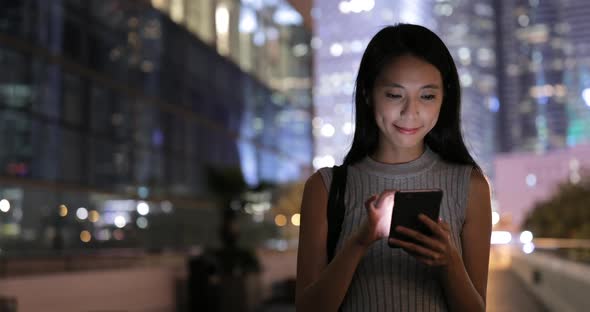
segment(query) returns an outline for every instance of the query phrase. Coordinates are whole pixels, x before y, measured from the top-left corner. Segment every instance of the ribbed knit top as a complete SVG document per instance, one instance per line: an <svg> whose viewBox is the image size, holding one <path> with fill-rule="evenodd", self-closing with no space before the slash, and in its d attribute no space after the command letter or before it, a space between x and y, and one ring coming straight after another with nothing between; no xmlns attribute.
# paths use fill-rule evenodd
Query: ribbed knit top
<svg viewBox="0 0 590 312"><path fill-rule="evenodd" d="M460 235L464 221L469 182L472 166L452 164L445 161L427 147L424 152L417 160L400 164L387 164L378 162L368 157L348 168L345 202L346 209L339 239L336 249L338 251L346 239L359 226L366 215L364 203L372 194L377 194L387 189L401 190L439 188L443 190L443 196L441 204L440 217L450 224L453 242L462 254ZM443 291L433 269L419 262L400 248L392 248L387 245L388 240L384 239L373 244L360 262L355 272L350 286L342 304L342 311L447 311L447 306ZM319 170L328 191L332 178L332 168L323 168Z"/></svg>

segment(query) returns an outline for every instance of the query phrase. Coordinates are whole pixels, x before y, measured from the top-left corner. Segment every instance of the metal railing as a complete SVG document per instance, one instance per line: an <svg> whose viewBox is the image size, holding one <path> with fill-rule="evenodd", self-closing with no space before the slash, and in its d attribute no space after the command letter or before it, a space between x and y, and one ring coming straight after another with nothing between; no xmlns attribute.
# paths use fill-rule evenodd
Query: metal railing
<svg viewBox="0 0 590 312"><path fill-rule="evenodd" d="M107 250L98 250L90 252L79 253L55 254L44 254L21 256L0 257L0 278L10 277L40 275L53 273L68 272L117 269L139 267L168 265L182 268L185 266L188 254L181 251L168 251L157 253L151 253L141 249L111 249Z"/></svg>
<svg viewBox="0 0 590 312"><path fill-rule="evenodd" d="M535 238L533 242L535 246L535 252L540 252L557 256L563 259L574 261L579 263L590 264L590 239L570 239L548 238Z"/></svg>

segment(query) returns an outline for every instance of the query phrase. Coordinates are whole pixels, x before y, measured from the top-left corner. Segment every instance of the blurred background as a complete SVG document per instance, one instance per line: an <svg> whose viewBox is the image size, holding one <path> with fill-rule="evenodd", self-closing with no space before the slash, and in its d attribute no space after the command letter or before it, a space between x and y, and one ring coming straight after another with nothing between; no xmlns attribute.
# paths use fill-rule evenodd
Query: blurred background
<svg viewBox="0 0 590 312"><path fill-rule="evenodd" d="M583 0L398 0L2 0L0 8L0 311L294 311L294 288L300 204L304 180L319 168L341 163L354 133L352 89L362 54L371 37L384 26L401 22L424 24L442 37L457 63L462 86L463 128L469 149L490 178L493 188L493 227L488 299L488 311L583 311L590 301L590 110L590 2Z"/></svg>

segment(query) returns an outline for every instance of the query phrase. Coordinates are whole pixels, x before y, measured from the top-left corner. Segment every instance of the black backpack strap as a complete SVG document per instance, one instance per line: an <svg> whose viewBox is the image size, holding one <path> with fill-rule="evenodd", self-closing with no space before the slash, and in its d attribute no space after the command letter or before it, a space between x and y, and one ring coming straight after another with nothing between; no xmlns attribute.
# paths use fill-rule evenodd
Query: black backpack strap
<svg viewBox="0 0 590 312"><path fill-rule="evenodd" d="M347 165L342 165L340 166L334 166L333 169L332 179L328 196L327 213L328 228L327 239L327 247L328 263L331 262L334 256L336 247L340 234L345 210L344 201L344 197L346 185L347 173Z"/></svg>

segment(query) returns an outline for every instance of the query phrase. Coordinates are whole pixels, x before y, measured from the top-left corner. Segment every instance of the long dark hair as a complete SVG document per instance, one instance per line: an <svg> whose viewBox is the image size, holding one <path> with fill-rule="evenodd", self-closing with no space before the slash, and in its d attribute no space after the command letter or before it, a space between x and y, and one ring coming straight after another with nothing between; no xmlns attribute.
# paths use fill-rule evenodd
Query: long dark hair
<svg viewBox="0 0 590 312"><path fill-rule="evenodd" d="M468 164L480 169L468 151L463 140L460 127L460 86L457 70L451 55L444 43L436 34L423 26L407 24L399 24L383 28L370 41L363 55L356 81L355 94L356 121L355 130L352 146L344 160L344 164L351 165L359 161L376 150L379 136L379 130L376 124L371 97L375 81L383 68L397 57L409 55L419 58L435 66L441 74L443 83L443 100L438 120L435 126L425 137L425 143L444 160L454 163Z"/></svg>

